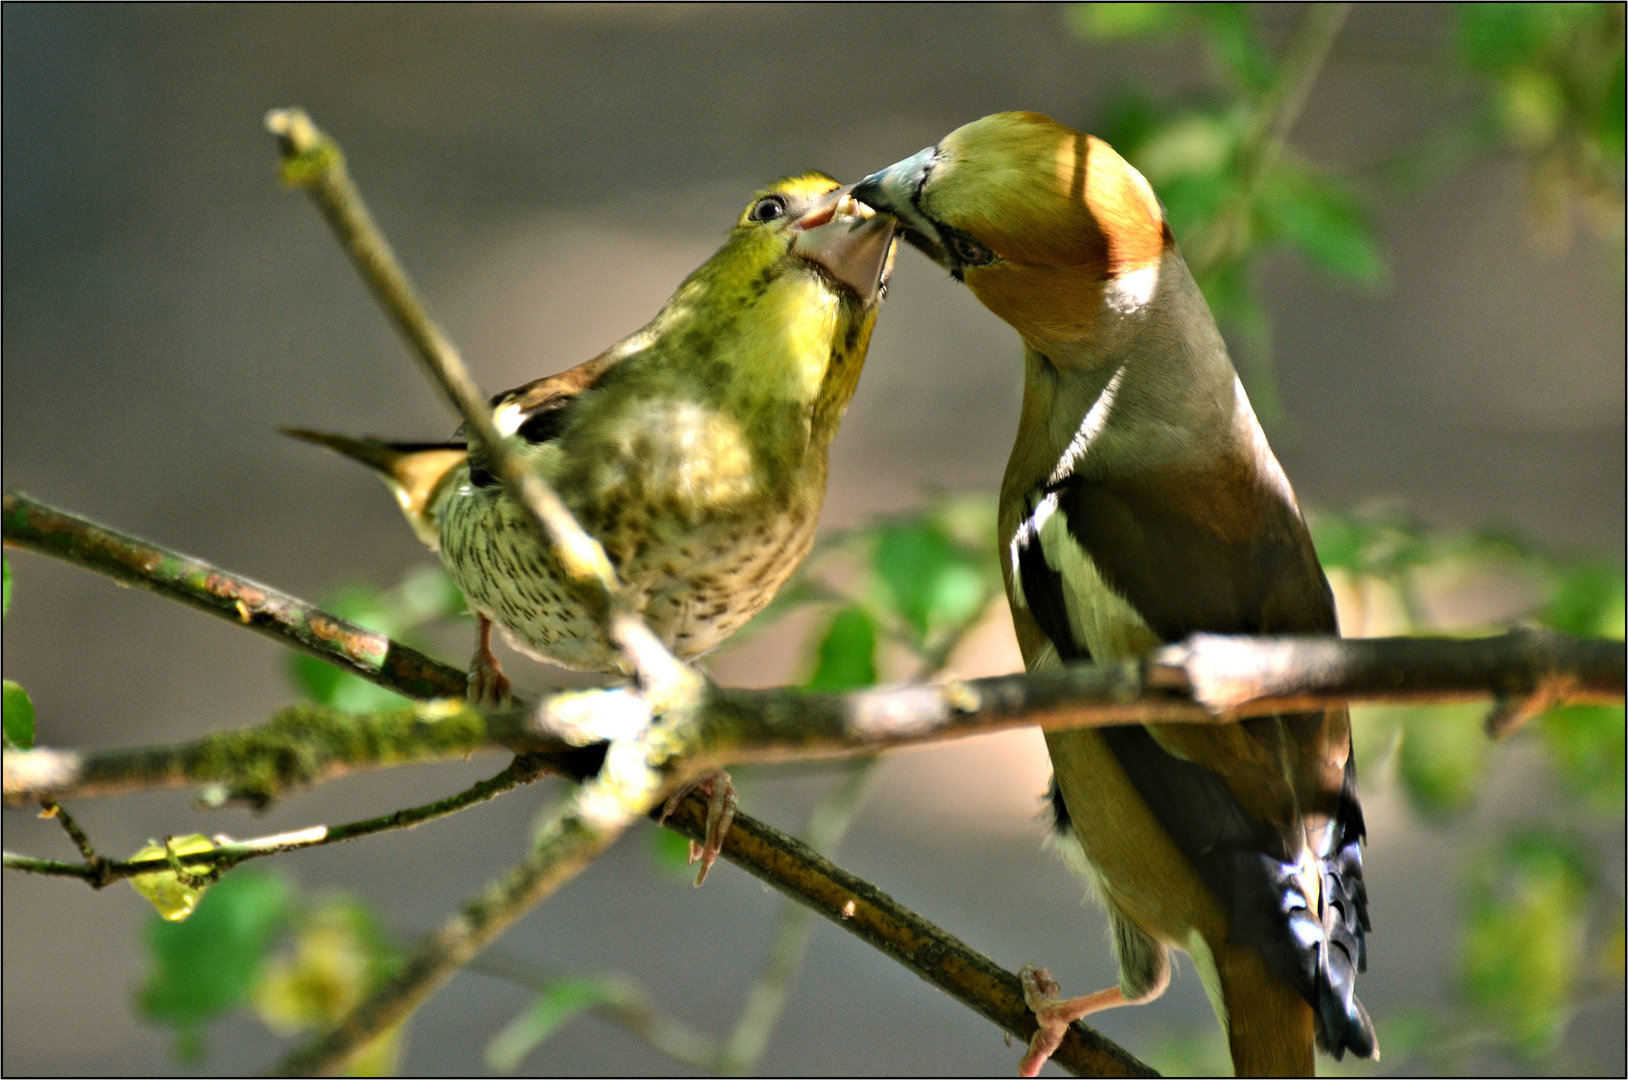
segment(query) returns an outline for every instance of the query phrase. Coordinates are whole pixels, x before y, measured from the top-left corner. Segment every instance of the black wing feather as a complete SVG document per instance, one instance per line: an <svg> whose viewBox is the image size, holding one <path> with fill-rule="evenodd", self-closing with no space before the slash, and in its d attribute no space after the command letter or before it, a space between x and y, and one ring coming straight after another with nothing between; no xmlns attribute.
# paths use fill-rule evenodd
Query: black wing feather
<svg viewBox="0 0 1628 1080"><path fill-rule="evenodd" d="M1062 576L1045 557L1034 509L1049 500L1105 581L1133 606L1162 641L1177 641L1193 632L1336 632L1332 595L1292 506L1268 505L1280 516L1242 541L1227 541L1180 508L1163 503L1148 490L1112 486L1073 474L1031 498L1030 515L1013 538L1013 559L1028 609L1064 661L1090 660L1087 644L1074 640ZM1366 968L1365 933L1369 928L1359 846L1364 832L1352 761L1347 761L1344 787L1333 821L1331 851L1322 859L1324 918L1315 916L1294 872L1282 835L1247 814L1219 774L1166 752L1141 725L1099 729L1131 783L1231 917L1231 942L1260 948L1272 973L1295 987L1317 1015L1320 1043L1339 1060L1347 1049L1371 1057L1376 1043L1371 1021L1354 994L1355 973ZM1071 823L1054 779L1053 816L1061 830Z"/></svg>

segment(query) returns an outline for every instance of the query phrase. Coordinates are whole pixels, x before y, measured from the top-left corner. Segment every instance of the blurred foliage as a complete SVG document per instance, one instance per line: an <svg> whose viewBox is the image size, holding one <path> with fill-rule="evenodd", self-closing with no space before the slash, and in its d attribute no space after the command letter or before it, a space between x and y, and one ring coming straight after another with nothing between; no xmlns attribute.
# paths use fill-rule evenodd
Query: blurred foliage
<svg viewBox="0 0 1628 1080"><path fill-rule="evenodd" d="M293 951L272 958L251 995L255 1012L270 1029L286 1036L331 1029L397 969L400 954L383 933L373 910L355 898L341 895L326 898L295 915ZM347 1076L388 1076L398 1074L405 1021L386 1030L348 1063Z"/></svg>
<svg viewBox="0 0 1628 1080"><path fill-rule="evenodd" d="M1272 369L1270 322L1259 296L1258 265L1262 257L1280 248L1293 251L1334 278L1370 288L1384 281L1388 272L1363 197L1352 182L1276 141L1277 115L1284 101L1294 101L1299 72L1286 68L1265 42L1251 7L1241 4L1088 4L1071 5L1066 18L1075 35L1095 43L1197 39L1207 52L1214 88L1191 100L1175 101L1134 86L1119 87L1095 122L1094 130L1143 173L1162 201L1172 229L1216 317L1236 346L1238 368L1262 421L1271 428L1284 420Z"/></svg>
<svg viewBox="0 0 1628 1080"><path fill-rule="evenodd" d="M349 583L319 597L319 606L341 617L418 649L424 648L420 631L434 623L467 613L463 596L439 563L410 570L397 585L387 590L366 582ZM393 692L309 655L291 653L288 658L289 674L297 689L313 702L351 713L361 713L400 706L405 699Z"/></svg>
<svg viewBox="0 0 1628 1080"><path fill-rule="evenodd" d="M1583 965L1586 923L1593 877L1588 856L1570 837L1550 830L1513 834L1472 861L1465 890L1465 917L1460 966L1463 995L1488 1019L1496 1023L1518 1052L1529 1058L1540 1058L1555 1048L1565 1027L1570 999Z"/></svg>
<svg viewBox="0 0 1628 1080"><path fill-rule="evenodd" d="M203 1056L203 1027L231 1011L247 1005L274 1032L287 1036L330 1029L397 968L400 953L380 930L377 916L364 903L344 895L305 899L278 873L248 870L227 874L197 900L190 916L176 916L151 895L159 913L148 926L146 940L151 972L137 1000L147 1021L173 1028L177 1034L177 1054L184 1060L198 1062ZM399 1025L376 1039L350 1063L347 1076L392 1076L398 1072L403 1033ZM177 853L207 849L207 839L191 837L168 844ZM155 844L135 857L162 855L165 849ZM292 949L277 953L278 941L291 938ZM172 873L164 888L172 891L177 883Z"/></svg>
<svg viewBox="0 0 1628 1080"><path fill-rule="evenodd" d="M513 1072L526 1055L547 1039L564 1022L581 1013L602 1004L615 1004L642 1000L641 994L624 980L614 977L592 978L567 977L554 980L546 985L529 1008L510 1021L486 1046L485 1061L495 1071Z"/></svg>
<svg viewBox="0 0 1628 1080"><path fill-rule="evenodd" d="M1622 899L1595 863L1587 837L1603 827L1620 832L1624 805L1624 710L1619 706L1569 705L1550 710L1513 739L1540 747L1565 797L1549 808L1563 823L1539 829L1518 826L1469 853L1463 892L1457 985L1463 1014L1420 1014L1399 1043L1383 1040L1389 1063L1417 1056L1437 1071L1459 1071L1477 1048L1498 1047L1534 1063L1554 1054L1576 998L1582 991L1622 985ZM1478 636L1521 618L1578 636L1624 638L1624 573L1621 565L1588 558L1557 559L1506 533L1445 534L1427 531L1393 507L1378 506L1361 511L1313 516L1312 534L1340 604L1343 632L1353 637L1435 632ZM1367 786L1394 778L1410 806L1429 822L1449 822L1475 805L1501 754L1482 732L1483 705L1353 706L1353 732Z"/></svg>
<svg viewBox="0 0 1628 1080"><path fill-rule="evenodd" d="M1386 281L1386 263L1366 206L1385 189L1306 160L1291 147L1274 145L1272 133L1298 73L1266 44L1250 5L1085 3L1069 5L1064 19L1072 34L1094 44L1198 42L1208 58L1212 87L1186 100L1173 100L1138 86L1120 86L1094 120L1094 130L1143 173L1164 203L1170 224L1213 311L1236 348L1238 367L1262 420L1270 429L1284 420L1272 367L1270 321L1259 297L1258 268L1261 258L1277 250L1292 251L1337 280L1372 288ZM1623 274L1624 196L1624 6L1620 4L1487 4L1453 7L1450 43L1441 60L1444 76L1469 86L1472 105L1424 144L1396 156L1383 172L1391 194L1438 179L1480 154L1506 146L1524 157L1535 232L1554 248L1569 242L1579 215L1609 247L1619 283Z"/></svg>
<svg viewBox="0 0 1628 1080"><path fill-rule="evenodd" d="M170 1026L177 1031L177 1054L184 1060L197 1061L203 1054L202 1026L247 1001L264 970L267 950L288 919L292 900L291 890L281 877L270 873L245 871L225 876L205 894L191 917L177 923L155 915L147 926L146 943L152 969L138 999L142 1013L150 1022Z"/></svg>
<svg viewBox="0 0 1628 1080"><path fill-rule="evenodd" d="M1624 67L1624 4L1477 3L1464 5L1457 13L1454 44L1459 61L1484 87L1478 110L1460 123L1472 142L1499 143L1519 151L1526 159L1529 201L1537 234L1558 248L1570 240L1578 216L1612 248L1619 282L1623 271L1625 94Z"/></svg>
<svg viewBox="0 0 1628 1080"><path fill-rule="evenodd" d="M3 713L3 745L8 748L28 749L33 746L35 735L35 709L30 697L19 684L7 679L0 681L0 690L3 694L0 703ZM3 597L0 601L0 619L9 614L13 582L8 560L0 559L0 573L3 577Z"/></svg>

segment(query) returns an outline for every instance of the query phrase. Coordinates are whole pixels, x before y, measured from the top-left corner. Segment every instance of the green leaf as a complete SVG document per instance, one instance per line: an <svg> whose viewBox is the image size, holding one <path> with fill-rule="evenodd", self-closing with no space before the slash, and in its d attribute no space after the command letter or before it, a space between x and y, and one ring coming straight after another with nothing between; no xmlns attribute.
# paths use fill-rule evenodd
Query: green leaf
<svg viewBox="0 0 1628 1080"><path fill-rule="evenodd" d="M601 1004L613 1004L630 1000L630 990L624 983L613 979L563 978L552 983L541 993L532 1006L509 1023L487 1044L484 1060L493 1070L512 1072L529 1053L548 1038L558 1026L575 1015Z"/></svg>
<svg viewBox="0 0 1628 1080"><path fill-rule="evenodd" d="M1204 3L1195 5L1190 9L1197 14L1213 61L1224 76L1239 89L1259 91L1270 85L1274 75L1276 62L1257 32L1249 6L1241 3Z"/></svg>
<svg viewBox="0 0 1628 1080"><path fill-rule="evenodd" d="M1076 35L1089 40L1105 42L1164 36L1186 26L1189 22L1181 5L1166 3L1080 3L1067 5L1064 17L1068 26Z"/></svg>
<svg viewBox="0 0 1628 1080"><path fill-rule="evenodd" d="M383 933L374 909L352 897L343 895L327 898L297 920L294 950L272 960L252 991L255 1013L273 1030L285 1036L311 1030L326 1031L335 1026L396 969L401 955ZM345 1073L356 1077L399 1074L399 1057L405 1020L386 1030L350 1059Z"/></svg>
<svg viewBox="0 0 1628 1080"><path fill-rule="evenodd" d="M876 652L877 630L874 619L864 610L856 606L850 606L837 613L819 642L816 668L805 684L806 689L823 692L838 693L874 685L877 680Z"/></svg>
<svg viewBox="0 0 1628 1080"><path fill-rule="evenodd" d="M1320 559L1326 567L1337 567L1361 574L1375 574L1395 577L1431 559L1432 550L1421 530L1403 514L1390 506L1359 512L1317 512L1311 524L1312 537Z"/></svg>
<svg viewBox="0 0 1628 1080"><path fill-rule="evenodd" d="M1473 69L1488 72L1502 71L1542 54L1562 27L1554 9L1565 5L1531 3L1474 3L1460 5L1455 35L1459 52L1465 63Z"/></svg>
<svg viewBox="0 0 1628 1080"><path fill-rule="evenodd" d="M137 875L128 879L133 890L153 904L160 917L171 922L184 921L192 915L205 892L205 881L209 875L209 867L182 867L178 870L170 868ZM214 843L200 833L170 838L163 844L151 843L129 857L133 861L199 854L213 850Z"/></svg>
<svg viewBox="0 0 1628 1080"><path fill-rule="evenodd" d="M1600 813L1621 812L1625 796L1625 715L1623 707L1603 705L1569 705L1550 710L1536 723L1551 761L1567 787Z"/></svg>
<svg viewBox="0 0 1628 1080"><path fill-rule="evenodd" d="M695 873L689 858L690 842L687 837L669 828L657 827L650 831L649 846L651 855L660 870L664 873L688 884L692 883Z"/></svg>
<svg viewBox="0 0 1628 1080"><path fill-rule="evenodd" d="M400 707L406 699L396 693L313 657L296 654L289 658L289 672L297 688L313 702L350 714L359 714Z"/></svg>
<svg viewBox="0 0 1628 1080"><path fill-rule="evenodd" d="M13 588L13 578L9 566L9 561L0 555L0 577L3 577L3 591L0 595L0 617L9 614L9 606L11 601Z"/></svg>
<svg viewBox="0 0 1628 1080"><path fill-rule="evenodd" d="M21 686L10 680L3 680L3 737L5 746L26 750L33 746L35 735L35 710L29 695Z"/></svg>
<svg viewBox="0 0 1628 1080"><path fill-rule="evenodd" d="M933 521L918 517L882 525L878 530L873 567L889 601L922 642L934 628L957 623L982 607L985 591L984 576L973 561Z"/></svg>
<svg viewBox="0 0 1628 1080"><path fill-rule="evenodd" d="M269 947L288 920L292 890L282 878L273 874L244 871L227 875L209 889L190 918L182 922L168 922L154 915L145 934L151 969L137 1000L147 1021L172 1026L180 1037L178 1049L185 1050L187 1041L199 1045L201 1026L245 1001L261 975Z"/></svg>
<svg viewBox="0 0 1628 1080"><path fill-rule="evenodd" d="M1602 561L1585 561L1575 562L1564 569L1542 617L1543 624L1573 635L1609 637L1620 640L1624 637L1625 581L1623 568Z"/></svg>
<svg viewBox="0 0 1628 1080"><path fill-rule="evenodd" d="M1227 118L1213 113L1189 112L1171 118L1149 131L1137 147L1133 163L1163 196L1166 187L1178 178L1207 181L1202 200L1176 192L1166 198L1174 198L1179 206L1192 199L1204 209L1187 217L1210 215L1233 187L1222 182L1235 180L1227 173L1236 153L1240 134L1236 125Z"/></svg>
<svg viewBox="0 0 1628 1080"><path fill-rule="evenodd" d="M325 1030L339 1023L363 997L383 983L399 964L400 954L381 929L377 913L364 902L344 894L328 897L297 918L293 952L275 958L255 987L252 1000L257 1013L266 1024L283 1035L314 1029Z"/></svg>
<svg viewBox="0 0 1628 1080"><path fill-rule="evenodd" d="M1309 261L1336 276L1365 285L1376 285L1385 279L1387 269L1367 214L1350 190L1330 176L1320 175L1302 166L1284 164L1264 176L1252 211L1258 217L1263 237L1283 240L1299 250Z"/></svg>
<svg viewBox="0 0 1628 1080"><path fill-rule="evenodd" d="M313 702L349 713L362 713L400 706L404 700L402 696L314 657L301 654L289 654L289 674L297 689ZM374 631L393 636L400 633L403 622L384 591L368 583L352 583L325 594L320 601L322 607L334 614Z"/></svg>
<svg viewBox="0 0 1628 1080"><path fill-rule="evenodd" d="M1488 743L1482 724L1484 706L1474 704L1420 706L1409 709L1403 721L1403 731L1399 752L1399 775L1411 806L1428 817L1445 818L1468 809L1473 803L1485 778Z"/></svg>
<svg viewBox="0 0 1628 1080"><path fill-rule="evenodd" d="M1460 985L1470 1004L1507 1034L1518 1053L1530 1059L1544 1056L1556 1047L1567 1018L1569 1000L1582 966L1588 901L1592 882L1588 861L1570 838L1550 831L1533 831L1511 837L1476 860L1470 871L1465 892L1466 916L1460 950Z"/></svg>

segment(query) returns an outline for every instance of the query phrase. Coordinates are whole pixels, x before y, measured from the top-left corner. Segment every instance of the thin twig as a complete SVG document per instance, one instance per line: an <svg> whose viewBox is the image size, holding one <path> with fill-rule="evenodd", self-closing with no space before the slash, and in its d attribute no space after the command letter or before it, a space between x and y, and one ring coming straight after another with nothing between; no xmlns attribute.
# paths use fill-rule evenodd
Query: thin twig
<svg viewBox="0 0 1628 1080"><path fill-rule="evenodd" d="M300 110L292 108L269 111L265 124L282 146L284 181L308 191L364 279L429 376L464 420L470 434L513 498L531 520L541 541L550 542L579 600L596 613L608 637L618 645L646 689L678 698L677 705L699 693L700 677L676 659L646 625L601 546L579 524L556 492L514 453L493 422L491 409L449 338L431 316L349 176L341 149Z"/></svg>
<svg viewBox="0 0 1628 1080"><path fill-rule="evenodd" d="M876 948L1024 1042L1035 1030L1035 1019L1025 1003L1018 977L901 905L870 884L831 863L794 838L748 816L739 815L725 840L723 855L732 862ZM1157 1074L1131 1054L1082 1023L1073 1024L1053 1060L1078 1075L1115 1076L1151 1076ZM693 840L704 835L706 800L693 797L684 800L667 823Z"/></svg>
<svg viewBox="0 0 1628 1080"><path fill-rule="evenodd" d="M40 502L20 492L8 491L3 495L3 533L5 545L44 554L108 576L258 632L294 650L328 662L377 685L415 699L465 696L466 674L295 597L197 559L132 536Z"/></svg>
<svg viewBox="0 0 1628 1080"><path fill-rule="evenodd" d="M1309 3L1279 59L1272 82L1256 101L1251 124L1238 153L1241 180L1237 191L1211 222L1209 228L1189 245L1191 272L1200 285L1228 262L1243 236L1261 181L1276 163L1322 69L1332 45L1349 12L1349 3Z"/></svg>
<svg viewBox="0 0 1628 1080"><path fill-rule="evenodd" d="M77 877L99 889L118 880L169 869L174 861L183 866L209 868L222 873L250 859L355 839L386 831L409 829L482 803L524 784L528 784L551 772L545 763L526 756L519 756L503 771L443 800L377 817L331 827L322 825L238 841L216 836L215 847L208 851L115 862L96 855L86 840L80 847L86 861L77 864L29 857L8 852L4 853L4 868L46 875Z"/></svg>
<svg viewBox="0 0 1628 1080"><path fill-rule="evenodd" d="M715 1072L720 1056L719 1039L655 1010L644 991L635 981L620 975L604 974L589 977L595 983L616 988L616 998L591 1005L588 1011L619 1026L667 1057L697 1069ZM466 966L466 970L505 980L540 994L546 993L562 976L512 954L503 954L495 947L474 958Z"/></svg>
<svg viewBox="0 0 1628 1080"><path fill-rule="evenodd" d="M402 968L331 1031L286 1057L275 1070L277 1076L332 1075L342 1070L351 1057L380 1034L407 1017L481 949L534 906L574 876L615 840L620 831L600 827L593 815L582 813L580 793L545 826L528 857L491 884L424 942Z"/></svg>
<svg viewBox="0 0 1628 1080"><path fill-rule="evenodd" d="M87 865L98 866L107 861L96 852L87 835L67 811L52 799L41 799L42 816L55 818L69 835Z"/></svg>

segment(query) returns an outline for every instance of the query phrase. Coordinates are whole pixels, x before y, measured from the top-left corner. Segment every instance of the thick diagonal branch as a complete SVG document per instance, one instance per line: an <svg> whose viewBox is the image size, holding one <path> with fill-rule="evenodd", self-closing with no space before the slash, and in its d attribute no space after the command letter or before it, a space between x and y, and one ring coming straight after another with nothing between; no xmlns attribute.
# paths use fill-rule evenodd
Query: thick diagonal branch
<svg viewBox="0 0 1628 1080"><path fill-rule="evenodd" d="M1019 978L866 882L840 868L793 838L745 815L737 817L723 848L725 858L879 950L1021 1040L1027 1040L1036 1028L1034 1016L1025 1003ZM1073 1024L1053 1060L1078 1075L1115 1076L1150 1076L1158 1074L1124 1050L1080 1022ZM694 839L704 833L704 801L691 797L669 820L669 824Z"/></svg>
<svg viewBox="0 0 1628 1080"><path fill-rule="evenodd" d="M8 491L3 495L3 533L5 545L52 556L248 628L412 699L464 696L465 674L386 637L322 610L309 603L196 558L129 535L33 499L22 492Z"/></svg>

